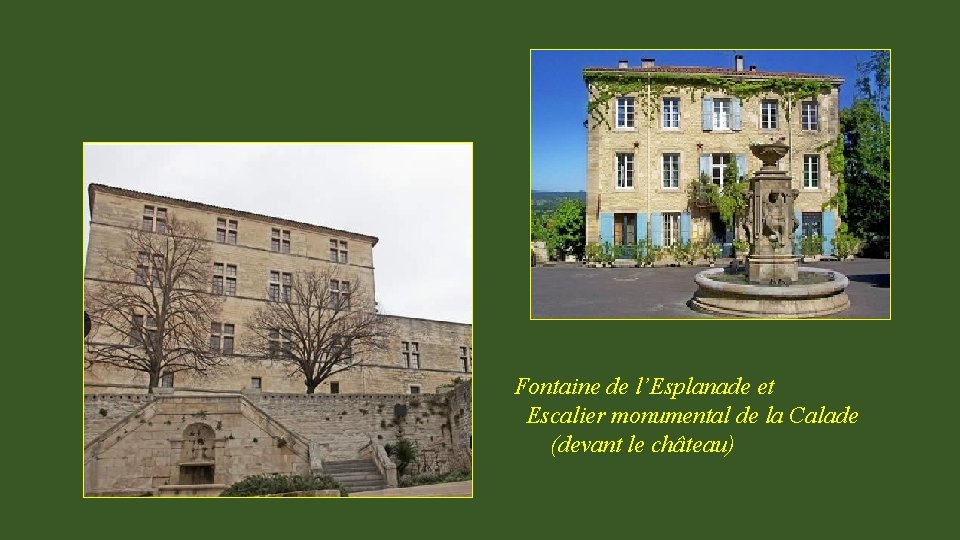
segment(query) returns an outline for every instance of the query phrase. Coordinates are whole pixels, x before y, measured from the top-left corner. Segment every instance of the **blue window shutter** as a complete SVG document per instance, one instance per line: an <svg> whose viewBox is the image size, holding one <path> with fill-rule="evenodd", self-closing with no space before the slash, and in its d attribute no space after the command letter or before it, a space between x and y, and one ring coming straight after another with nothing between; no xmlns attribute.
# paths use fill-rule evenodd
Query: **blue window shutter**
<svg viewBox="0 0 960 540"><path fill-rule="evenodd" d="M739 98L735 97L731 99L731 129L737 131L741 130L741 103Z"/></svg>
<svg viewBox="0 0 960 540"><path fill-rule="evenodd" d="M801 245L801 241L803 236L802 217L802 212L798 211L795 211L796 227L794 231L794 256L802 256Z"/></svg>
<svg viewBox="0 0 960 540"><path fill-rule="evenodd" d="M637 228L636 226L637 234L637 243L645 241L647 236L647 228L646 213L637 213Z"/></svg>
<svg viewBox="0 0 960 540"><path fill-rule="evenodd" d="M612 213L601 213L600 218L600 245L602 246L606 243L614 244L613 234L614 226L613 222L614 216Z"/></svg>
<svg viewBox="0 0 960 540"><path fill-rule="evenodd" d="M746 165L746 154L736 154L736 161L739 173L740 176L746 179L747 174Z"/></svg>
<svg viewBox="0 0 960 540"><path fill-rule="evenodd" d="M652 241L655 246L662 246L662 213L656 212L651 214L652 220L651 226L652 232Z"/></svg>
<svg viewBox="0 0 960 540"><path fill-rule="evenodd" d="M707 131L712 130L712 115L713 109L712 98L703 98L702 106L703 116L703 123L702 121L703 130Z"/></svg>
<svg viewBox="0 0 960 540"><path fill-rule="evenodd" d="M829 210L822 213L821 233L823 240L822 253L826 255L830 255L834 254L833 243L835 238L836 220L836 216L833 210Z"/></svg>
<svg viewBox="0 0 960 540"><path fill-rule="evenodd" d="M682 242L689 242L691 239L691 214L688 212L682 212L680 216L680 238Z"/></svg>
<svg viewBox="0 0 960 540"><path fill-rule="evenodd" d="M704 154L700 156L700 173L705 174L709 177L711 173L711 154Z"/></svg>

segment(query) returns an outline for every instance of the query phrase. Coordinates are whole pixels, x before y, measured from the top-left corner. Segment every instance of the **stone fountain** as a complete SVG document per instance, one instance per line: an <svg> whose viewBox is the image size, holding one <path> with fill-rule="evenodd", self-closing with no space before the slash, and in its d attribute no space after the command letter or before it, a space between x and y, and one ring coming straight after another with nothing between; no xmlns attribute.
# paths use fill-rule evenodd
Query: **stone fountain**
<svg viewBox="0 0 960 540"><path fill-rule="evenodd" d="M691 307L705 312L746 317L777 318L798 318L823 316L839 312L850 306L845 290L849 282L843 274L824 269L799 267L799 257L793 254L794 241L799 226L794 216L794 203L799 192L791 187L791 179L786 172L777 168L777 162L788 153L789 146L781 143L750 145L751 152L763 162L763 166L750 180L750 188L746 193L749 201L747 217L744 229L750 245L745 272L731 272L721 268L701 272L694 278L699 288L690 303Z"/></svg>

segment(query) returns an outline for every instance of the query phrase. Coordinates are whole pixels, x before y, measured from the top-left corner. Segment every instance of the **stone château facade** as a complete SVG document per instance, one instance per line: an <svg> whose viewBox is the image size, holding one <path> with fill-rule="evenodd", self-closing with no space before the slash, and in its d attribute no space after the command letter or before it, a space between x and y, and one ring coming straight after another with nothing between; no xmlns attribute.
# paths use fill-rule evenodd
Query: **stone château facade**
<svg viewBox="0 0 960 540"><path fill-rule="evenodd" d="M587 67L582 71L588 89L587 186L586 242L626 246L648 238L659 247L680 241L703 240L721 244L729 256L732 239L742 237L742 232L723 222L717 209L691 196L691 186L705 174L709 182L722 187L724 167L733 160L745 179L762 165L749 151L749 144L782 138L791 151L778 165L792 177L792 187L799 191L795 211L800 228L795 237L816 234L823 238L824 253L830 253L838 221L837 210L822 207L837 191L837 180L828 169L828 155L839 134L839 88L844 79L827 75L759 71L754 65L744 70L743 57L737 54L734 68L698 67L659 67L653 59L643 59L639 68L623 60L618 67Z"/></svg>
<svg viewBox="0 0 960 540"><path fill-rule="evenodd" d="M319 473L332 463L362 459L377 464L376 482L395 487L398 478L382 446L404 435L418 447L418 457L410 472L447 471L472 467L472 325L388 315L394 332L385 350L369 353L357 367L326 379L313 395L305 395L304 380L280 359L251 354L244 350L244 326L251 314L271 296L272 285L283 286L283 275L313 269L330 271L364 297L353 300L358 305L373 305L375 290L373 256L376 237L237 210L97 184L89 186L90 228L84 279L85 288L112 277L109 257L123 250L131 229L163 232L170 220L189 221L202 226L210 247L212 263L209 294L224 296L220 318L211 328L210 341L226 363L202 378L183 372L162 376L157 393L147 394L147 374L99 365L85 368L84 489L87 495L215 495L226 486L251 475L265 473Z"/></svg>

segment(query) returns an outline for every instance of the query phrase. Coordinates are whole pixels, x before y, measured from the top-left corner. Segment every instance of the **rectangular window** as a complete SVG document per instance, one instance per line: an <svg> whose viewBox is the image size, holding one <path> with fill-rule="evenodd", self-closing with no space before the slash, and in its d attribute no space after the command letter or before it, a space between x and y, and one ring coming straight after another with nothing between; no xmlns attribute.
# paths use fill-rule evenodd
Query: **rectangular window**
<svg viewBox="0 0 960 540"><path fill-rule="evenodd" d="M401 349L403 366L408 369L420 369L420 357L419 342L401 342Z"/></svg>
<svg viewBox="0 0 960 540"><path fill-rule="evenodd" d="M718 186L723 187L723 174L726 167L730 162L728 154L712 154L711 163L712 163L711 170L711 179L713 183Z"/></svg>
<svg viewBox="0 0 960 540"><path fill-rule="evenodd" d="M210 348L211 352L216 352L226 354L233 354L234 350L234 341L235 325L230 323L211 322Z"/></svg>
<svg viewBox="0 0 960 540"><path fill-rule="evenodd" d="M269 300L274 301L279 301L280 295L280 286L279 282L280 278L280 272L270 271L270 280L268 290L268 296Z"/></svg>
<svg viewBox="0 0 960 540"><path fill-rule="evenodd" d="M761 103L761 129L778 129L778 100L763 100Z"/></svg>
<svg viewBox="0 0 960 540"><path fill-rule="evenodd" d="M252 377L251 380L251 388L254 389L258 389L256 390L262 389L262 378L260 377Z"/></svg>
<svg viewBox="0 0 960 540"><path fill-rule="evenodd" d="M161 382L160 386L163 388L173 388L174 384L174 373L164 373L161 377Z"/></svg>
<svg viewBox="0 0 960 540"><path fill-rule="evenodd" d="M283 253L290 253L290 231L285 229L273 228L271 234L271 251Z"/></svg>
<svg viewBox="0 0 960 540"><path fill-rule="evenodd" d="M143 342L142 337L144 317L141 315L132 315L132 322L129 337L129 345L142 345Z"/></svg>
<svg viewBox="0 0 960 540"><path fill-rule="evenodd" d="M731 99L713 99L713 129L718 130L723 130L730 129L730 123Z"/></svg>
<svg viewBox="0 0 960 540"><path fill-rule="evenodd" d="M679 154L663 154L663 188L679 188Z"/></svg>
<svg viewBox="0 0 960 540"><path fill-rule="evenodd" d="M679 241L679 233L680 213L663 213L663 230L662 246L671 246L675 244Z"/></svg>
<svg viewBox="0 0 960 540"><path fill-rule="evenodd" d="M634 157L632 153L616 153L617 171L617 188L633 188L634 172Z"/></svg>
<svg viewBox="0 0 960 540"><path fill-rule="evenodd" d="M803 182L804 189L815 189L819 187L819 155L805 155L804 157Z"/></svg>
<svg viewBox="0 0 960 540"><path fill-rule="evenodd" d="M237 220L230 220L223 218L217 218L216 241L219 243L224 243L234 245L237 243L237 234L238 224Z"/></svg>
<svg viewBox="0 0 960 540"><path fill-rule="evenodd" d="M340 392L340 387L339 382L331 382L330 385L330 393L333 394L339 394Z"/></svg>
<svg viewBox="0 0 960 540"><path fill-rule="evenodd" d="M214 263L212 291L213 294L225 294L229 296L236 296L237 288L237 269L236 265L232 265L221 263Z"/></svg>
<svg viewBox="0 0 960 540"><path fill-rule="evenodd" d="M330 280L329 289L328 307L331 309L342 310L350 308L350 298L351 294L349 281Z"/></svg>
<svg viewBox="0 0 960 540"><path fill-rule="evenodd" d="M802 103L801 126L803 130L810 130L814 131L819 129L818 114L818 104L814 101L806 101Z"/></svg>
<svg viewBox="0 0 960 540"><path fill-rule="evenodd" d="M635 107L634 98L630 97L619 97L617 100L617 105L616 128L633 128L635 124Z"/></svg>
<svg viewBox="0 0 960 540"><path fill-rule="evenodd" d="M680 99L678 98L664 98L663 103L663 123L662 127L667 129L674 128L679 128L680 112L679 113Z"/></svg>
<svg viewBox="0 0 960 540"><path fill-rule="evenodd" d="M414 395L422 393L421 392L421 387L418 385L410 385L409 389L409 393Z"/></svg>
<svg viewBox="0 0 960 540"><path fill-rule="evenodd" d="M802 235L805 237L818 236L822 236L821 233L822 213L818 212L802 212Z"/></svg>
<svg viewBox="0 0 960 540"><path fill-rule="evenodd" d="M271 329L268 334L269 348L269 354L273 357L281 356L286 357L291 357L291 342L292 334L289 330L277 329Z"/></svg>
<svg viewBox="0 0 960 540"><path fill-rule="evenodd" d="M141 346L148 342L155 347L159 345L156 321L152 316L132 315L131 322L131 327L128 344L132 345Z"/></svg>
<svg viewBox="0 0 960 540"><path fill-rule="evenodd" d="M336 262L342 264L348 264L348 245L347 241L341 241L334 239L330 239L329 258L330 262Z"/></svg>
<svg viewBox="0 0 960 540"><path fill-rule="evenodd" d="M468 347L460 347L460 358L463 372L469 372L469 356Z"/></svg>

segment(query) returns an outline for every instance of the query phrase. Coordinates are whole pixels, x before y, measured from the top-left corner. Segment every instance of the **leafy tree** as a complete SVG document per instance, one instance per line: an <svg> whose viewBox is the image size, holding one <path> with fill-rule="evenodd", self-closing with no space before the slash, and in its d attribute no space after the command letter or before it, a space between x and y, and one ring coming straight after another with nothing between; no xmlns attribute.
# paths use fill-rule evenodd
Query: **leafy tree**
<svg viewBox="0 0 960 540"><path fill-rule="evenodd" d="M885 50L872 51L869 60L857 63L858 77L856 82L857 98L866 100L872 103L877 110L889 114L890 50Z"/></svg>
<svg viewBox="0 0 960 540"><path fill-rule="evenodd" d="M883 118L873 102L860 98L849 108L841 111L841 124L844 140L845 175L847 202L847 219L852 233L861 237L871 234L889 237L889 158L890 138L889 125Z"/></svg>
<svg viewBox="0 0 960 540"><path fill-rule="evenodd" d="M563 254L570 252L577 256L582 256L585 246L585 204L579 200L567 199L559 204L552 216L552 228L555 233L554 244L551 248Z"/></svg>
<svg viewBox="0 0 960 540"><path fill-rule="evenodd" d="M118 250L104 254L103 270L85 291L85 305L92 329L86 340L87 366L106 365L122 369L143 372L148 375L148 392L152 393L163 375L184 372L202 374L222 364L222 357L210 350L209 339L210 322L219 318L223 298L209 294L212 272L208 243L199 224L171 219L162 233L130 228L127 232L125 244Z"/></svg>

